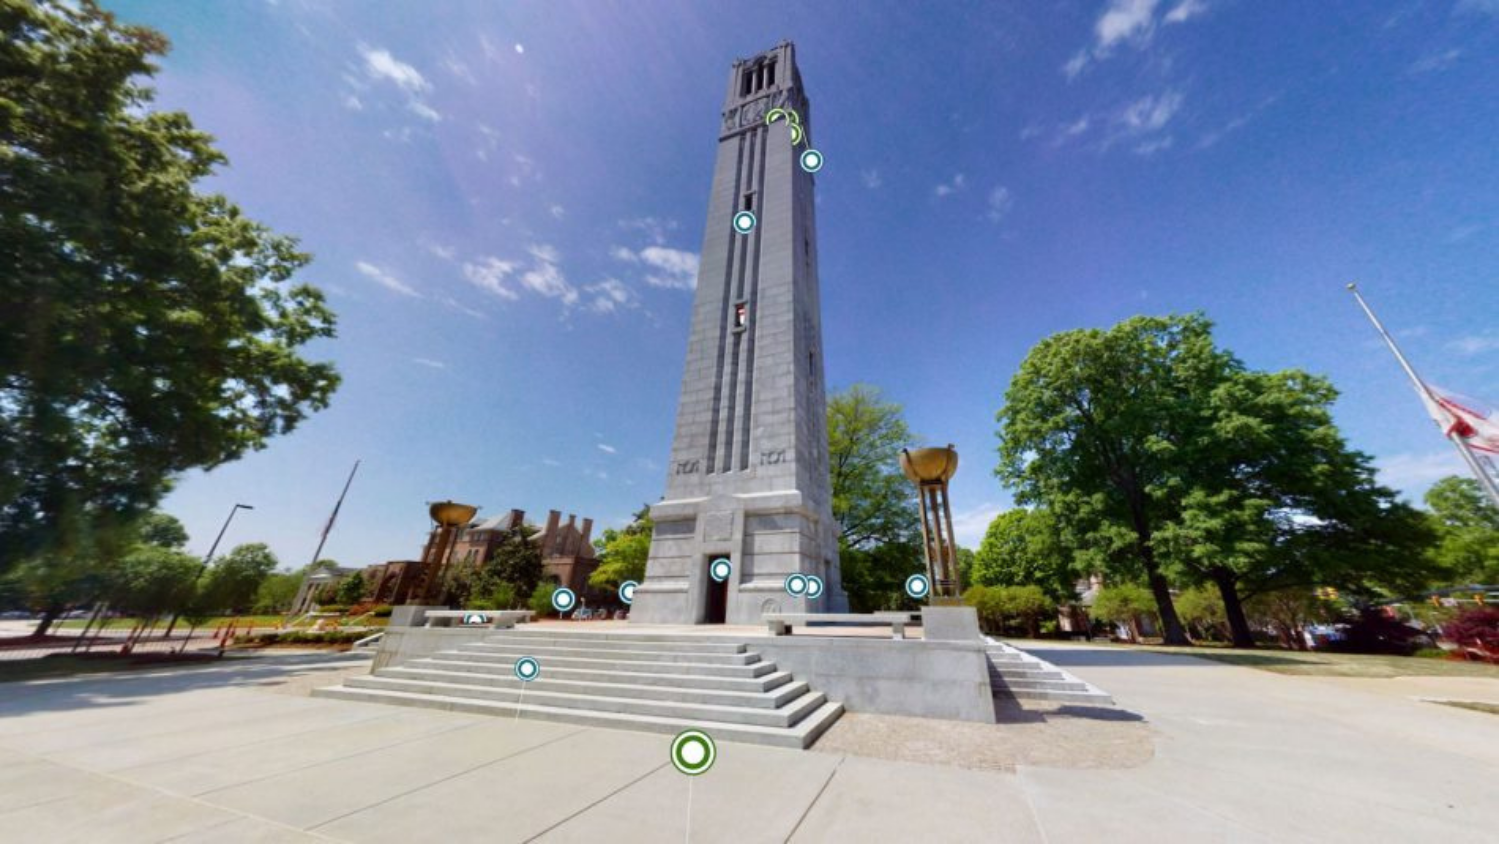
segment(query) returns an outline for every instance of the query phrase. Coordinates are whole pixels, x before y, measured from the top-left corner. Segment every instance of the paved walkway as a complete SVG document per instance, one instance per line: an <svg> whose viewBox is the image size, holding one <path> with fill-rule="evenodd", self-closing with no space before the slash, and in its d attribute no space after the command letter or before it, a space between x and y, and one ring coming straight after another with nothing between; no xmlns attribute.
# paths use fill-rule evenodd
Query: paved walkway
<svg viewBox="0 0 1500 844"><path fill-rule="evenodd" d="M1023 764L1010 773L724 743L710 773L690 781L667 764L669 737L310 698L299 693L360 666L330 654L256 658L207 668L0 686L0 830L45 842L282 841L426 842L431 841L746 842L1383 841L1495 841L1497 799L1496 718L1488 715L1177 656L1067 647L1042 654L1112 693L1123 706L1142 714L1155 732L1156 755L1136 768L1085 770Z"/></svg>

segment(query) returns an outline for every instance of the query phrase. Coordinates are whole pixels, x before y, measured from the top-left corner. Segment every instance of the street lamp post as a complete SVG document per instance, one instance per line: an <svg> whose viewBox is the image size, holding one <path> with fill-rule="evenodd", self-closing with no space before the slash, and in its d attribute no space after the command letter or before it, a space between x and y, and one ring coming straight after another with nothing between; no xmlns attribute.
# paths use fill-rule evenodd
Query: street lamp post
<svg viewBox="0 0 1500 844"><path fill-rule="evenodd" d="M194 586L201 579L214 555L219 544L226 532L228 527L238 510L242 509L253 510L254 506L239 503L235 503L232 508L200 566L200 568L193 581ZM174 612L164 637L169 639L181 612Z"/></svg>

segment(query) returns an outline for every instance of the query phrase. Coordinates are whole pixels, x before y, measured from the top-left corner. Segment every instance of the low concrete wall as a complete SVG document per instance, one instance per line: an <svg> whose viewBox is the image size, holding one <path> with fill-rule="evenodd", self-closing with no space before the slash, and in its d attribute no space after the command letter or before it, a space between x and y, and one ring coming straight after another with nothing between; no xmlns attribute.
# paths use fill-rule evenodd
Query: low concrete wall
<svg viewBox="0 0 1500 844"><path fill-rule="evenodd" d="M388 627L420 627L424 624L426 612L430 610L447 610L448 606L424 605L401 605L393 608Z"/></svg>
<svg viewBox="0 0 1500 844"><path fill-rule="evenodd" d="M866 712L992 723L996 720L987 662L982 642L934 642L911 640L823 637L803 635L746 639L747 646L842 705L852 712Z"/></svg>
<svg viewBox="0 0 1500 844"><path fill-rule="evenodd" d="M432 628L414 627L391 627L387 628L372 662L371 673L382 668L396 666L408 661L467 644L480 642L492 635L494 631L487 627Z"/></svg>

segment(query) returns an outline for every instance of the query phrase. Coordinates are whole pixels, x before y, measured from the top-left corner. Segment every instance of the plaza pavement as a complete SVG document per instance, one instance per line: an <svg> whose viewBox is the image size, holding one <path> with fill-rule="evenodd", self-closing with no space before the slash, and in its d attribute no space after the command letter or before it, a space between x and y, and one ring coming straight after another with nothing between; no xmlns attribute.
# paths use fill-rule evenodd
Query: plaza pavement
<svg viewBox="0 0 1500 844"><path fill-rule="evenodd" d="M1414 699L1176 656L1094 648L1036 646L1040 654L1112 693L1123 708L1143 715L1156 743L1154 756L1135 767L1095 769L1021 764L1012 773L723 743L713 770L691 781L669 767L666 736L309 698L304 691L363 668L359 657L320 654L229 660L216 667L0 685L0 840L58 842L211 842L352 841L364 843L450 841L937 842L1496 841L1498 720L1491 715L1422 703Z"/></svg>

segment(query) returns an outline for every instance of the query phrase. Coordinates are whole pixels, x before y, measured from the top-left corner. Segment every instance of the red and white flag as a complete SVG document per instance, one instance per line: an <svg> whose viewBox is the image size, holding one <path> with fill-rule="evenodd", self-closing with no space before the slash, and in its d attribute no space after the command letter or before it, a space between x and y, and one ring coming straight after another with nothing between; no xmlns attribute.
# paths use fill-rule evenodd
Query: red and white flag
<svg viewBox="0 0 1500 844"><path fill-rule="evenodd" d="M1500 451L1500 428L1494 410L1472 399L1426 383L1426 388L1430 397L1428 401L1429 411L1446 435L1457 435L1470 450L1481 455L1496 456Z"/></svg>

